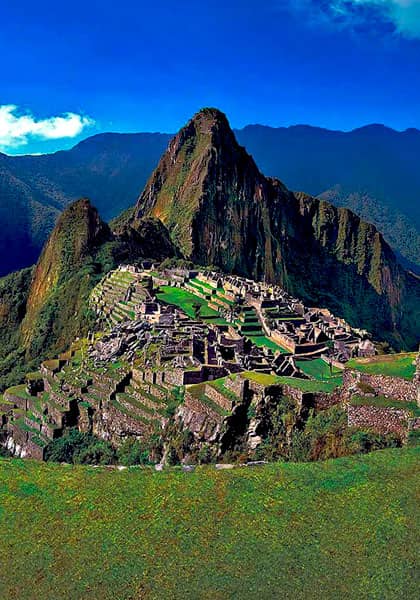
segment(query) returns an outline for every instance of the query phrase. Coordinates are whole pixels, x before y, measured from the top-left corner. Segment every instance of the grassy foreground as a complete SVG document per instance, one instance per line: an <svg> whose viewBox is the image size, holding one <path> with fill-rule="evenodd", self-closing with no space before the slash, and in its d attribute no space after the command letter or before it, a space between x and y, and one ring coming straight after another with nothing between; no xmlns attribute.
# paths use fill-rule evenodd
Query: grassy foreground
<svg viewBox="0 0 420 600"><path fill-rule="evenodd" d="M290 598L358 598L381 599L418 597L415 571L420 539L418 498L420 485L418 474L419 448L375 452L369 455L311 464L280 464L222 472L205 466L190 474L174 470L161 473L145 470L114 471L13 460L0 460L0 524L2 535L0 547L0 597L11 599L122 599L157 598L161 599Z"/></svg>

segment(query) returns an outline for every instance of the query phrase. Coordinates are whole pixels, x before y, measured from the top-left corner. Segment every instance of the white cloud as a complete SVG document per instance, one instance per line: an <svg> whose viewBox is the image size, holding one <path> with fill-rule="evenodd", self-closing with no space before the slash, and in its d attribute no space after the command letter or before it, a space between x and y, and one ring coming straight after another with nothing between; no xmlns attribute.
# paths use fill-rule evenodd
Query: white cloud
<svg viewBox="0 0 420 600"><path fill-rule="evenodd" d="M398 32L408 37L415 37L420 38L420 0L383 0L389 5L390 15L395 25Z"/></svg>
<svg viewBox="0 0 420 600"><path fill-rule="evenodd" d="M0 149L16 148L27 144L30 139L35 138L40 140L70 138L75 137L81 133L84 128L93 125L94 121L89 117L70 112L65 113L61 115L38 120L29 113L19 113L17 105L0 105Z"/></svg>
<svg viewBox="0 0 420 600"><path fill-rule="evenodd" d="M383 19L393 24L397 33L407 37L420 37L420 0L341 0L330 3L337 5L338 10L347 11L351 10L351 5L358 7L365 7L368 9L376 9L378 14L382 14Z"/></svg>
<svg viewBox="0 0 420 600"><path fill-rule="evenodd" d="M289 9L304 15L306 20L318 24L329 24L342 29L347 28L355 30L370 30L402 36L408 38L420 38L420 0L286 0Z"/></svg>

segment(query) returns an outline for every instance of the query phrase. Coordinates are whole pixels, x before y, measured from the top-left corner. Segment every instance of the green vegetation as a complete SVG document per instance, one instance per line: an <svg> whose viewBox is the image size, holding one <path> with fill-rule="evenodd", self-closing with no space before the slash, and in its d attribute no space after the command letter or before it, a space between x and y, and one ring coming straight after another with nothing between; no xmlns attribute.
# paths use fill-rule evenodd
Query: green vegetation
<svg viewBox="0 0 420 600"><path fill-rule="evenodd" d="M133 438L129 438L123 442L117 452L117 457L118 463L125 466L140 465L145 465L150 464L150 448L145 444Z"/></svg>
<svg viewBox="0 0 420 600"><path fill-rule="evenodd" d="M196 304L199 308L199 316L204 319L209 318L218 317L220 313L208 307L208 302L191 293L181 288L167 286L163 286L159 289L161 290L157 295L158 299L169 304L173 304L177 306L187 314L190 318L196 318L198 312L194 309Z"/></svg>
<svg viewBox="0 0 420 600"><path fill-rule="evenodd" d="M348 427L347 420L347 412L340 406L336 405L326 410L310 414L303 432L293 432L298 434L298 442L302 442L303 437L306 444L299 443L300 455L292 458L305 461L306 460L317 461L354 454L364 453L389 447L401 447L401 439L395 434L379 434L371 431ZM292 451L296 440L292 439ZM306 449L307 453L301 453Z"/></svg>
<svg viewBox="0 0 420 600"><path fill-rule="evenodd" d="M305 392L331 392L338 385L333 378L331 381L317 381L292 377L269 375L270 374L259 373L252 371L248 371L241 373L241 376L254 381L263 385L285 384Z"/></svg>
<svg viewBox="0 0 420 600"><path fill-rule="evenodd" d="M258 347L266 347L274 351L274 352L279 351L282 353L290 353L287 349L277 344L269 338L263 335L259 336L248 336L251 341Z"/></svg>
<svg viewBox="0 0 420 600"><path fill-rule="evenodd" d="M308 360L310 361L302 360L296 360L297 365L302 371L314 378L319 380L323 380L338 376L342 374L342 370L332 366L331 371L329 366L323 359L319 358L318 359Z"/></svg>
<svg viewBox="0 0 420 600"><path fill-rule="evenodd" d="M309 464L279 463L260 468L220 471L202 466L191 474L174 469L163 473L134 469L118 472L79 466L62 466L25 461L4 459L0 461L0 524L2 535L0 554L2 574L0 587L2 598L26 600L51 598L51 590L60 590L61 599L94 598L127 600L131 598L171 599L278 598L280 589L285 598L337 598L414 599L418 597L418 587L414 572L418 564L420 532L418 464L419 448L387 450L367 455Z"/></svg>
<svg viewBox="0 0 420 600"><path fill-rule="evenodd" d="M296 364L301 370L303 372L310 377L315 380L327 383L333 389L338 386L342 385L342 371L334 366L330 367L325 361L320 358L307 361L301 361L297 360Z"/></svg>
<svg viewBox="0 0 420 600"><path fill-rule="evenodd" d="M380 396L368 397L357 395L353 395L351 399L351 404L356 406L365 405L374 406L384 408L394 408L403 409L409 411L413 417L420 417L420 407L414 402L400 401L392 398L388 398L384 396Z"/></svg>
<svg viewBox="0 0 420 600"><path fill-rule="evenodd" d="M25 314L27 300L33 273L33 268L27 268L4 277L0 278L0 327L1 333L0 360L0 391L19 381L23 380L25 373L37 365L33 360L31 364L24 364L23 356L24 352L21 348L20 326Z"/></svg>
<svg viewBox="0 0 420 600"><path fill-rule="evenodd" d="M345 365L351 369L355 369L368 374L381 375L404 378L412 380L415 372L415 367L414 363L416 356L416 352L406 353L375 356L371 358L358 358L349 360Z"/></svg>
<svg viewBox="0 0 420 600"><path fill-rule="evenodd" d="M361 430L354 428L349 428L347 422L347 413L342 407L337 405L317 413L311 410L307 419L304 423L299 416L299 410L297 402L288 396L281 396L264 416L264 425L261 431L262 435L262 442L256 449L252 458L271 461L282 460L297 462L316 461L363 453L384 448L401 446L401 440L399 436L392 434L385 435L366 430Z"/></svg>
<svg viewBox="0 0 420 600"><path fill-rule="evenodd" d="M80 432L76 429L69 429L63 436L49 443L45 450L45 460L53 462L62 462L78 464L100 464L104 465L113 463L115 459L115 453L111 445L107 442L87 433Z"/></svg>

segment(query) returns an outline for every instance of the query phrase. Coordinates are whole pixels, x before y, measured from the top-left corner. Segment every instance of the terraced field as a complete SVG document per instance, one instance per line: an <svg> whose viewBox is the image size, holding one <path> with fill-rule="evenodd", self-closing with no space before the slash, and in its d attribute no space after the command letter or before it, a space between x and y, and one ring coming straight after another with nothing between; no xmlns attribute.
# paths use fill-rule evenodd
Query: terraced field
<svg viewBox="0 0 420 600"><path fill-rule="evenodd" d="M305 392L331 392L336 386L335 381L326 381L303 379L295 377L279 376L255 372L253 371L247 371L238 375L254 381L263 385L285 384Z"/></svg>
<svg viewBox="0 0 420 600"><path fill-rule="evenodd" d="M420 549L419 481L418 474L419 448L380 451L372 454L317 463L278 463L261 467L218 471L211 467L201 467L191 474L174 469L161 473L146 469L110 470L103 468L63 466L19 460L0 460L0 526L2 531L0 597L10 600L71 600L88 598L105 600L152 599L194 600L297 598L414 600L418 598L418 574Z"/></svg>
<svg viewBox="0 0 420 600"><path fill-rule="evenodd" d="M208 302L205 300L184 289L168 286L161 286L160 291L157 295L158 299L169 304L173 304L177 306L186 313L189 317L194 318L195 316L194 305L200 305L200 318L218 318L220 313L208 307Z"/></svg>
<svg viewBox="0 0 420 600"><path fill-rule="evenodd" d="M342 384L342 370L332 366L331 368L325 361L320 358L308 361L296 360L296 365L306 374L313 379L325 383L332 389Z"/></svg>
<svg viewBox="0 0 420 600"><path fill-rule="evenodd" d="M414 362L416 358L416 352L410 353L403 353L392 355L382 355L369 358L363 358L351 359L346 363L346 367L370 374L380 374L388 376L399 377L410 380L414 377L415 368Z"/></svg>
<svg viewBox="0 0 420 600"><path fill-rule="evenodd" d="M277 344L273 340L263 335L258 336L249 336L249 338L258 348L263 346L273 350L273 352L279 351L284 354L288 354L289 352L287 349Z"/></svg>

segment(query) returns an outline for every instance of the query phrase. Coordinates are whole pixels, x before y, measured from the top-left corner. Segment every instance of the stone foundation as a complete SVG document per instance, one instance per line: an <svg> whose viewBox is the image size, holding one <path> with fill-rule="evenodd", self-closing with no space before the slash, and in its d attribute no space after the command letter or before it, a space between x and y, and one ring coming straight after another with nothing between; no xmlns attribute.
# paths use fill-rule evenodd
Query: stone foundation
<svg viewBox="0 0 420 600"><path fill-rule="evenodd" d="M209 398L224 410L227 411L231 411L232 409L233 402L212 386L207 384L204 391L205 395Z"/></svg>
<svg viewBox="0 0 420 600"><path fill-rule="evenodd" d="M343 386L346 391L356 393L363 393L363 388L369 387L375 395L382 395L389 398L393 398L400 401L417 402L417 394L418 392L416 382L400 378L381 375L375 375L363 373L356 370L345 369L343 375ZM360 383L362 387L358 387Z"/></svg>
<svg viewBox="0 0 420 600"><path fill-rule="evenodd" d="M397 408L385 408L366 405L360 406L347 405L348 427L354 427L372 429L382 434L395 433L402 436L406 435L408 427L408 422L410 415L408 411Z"/></svg>

